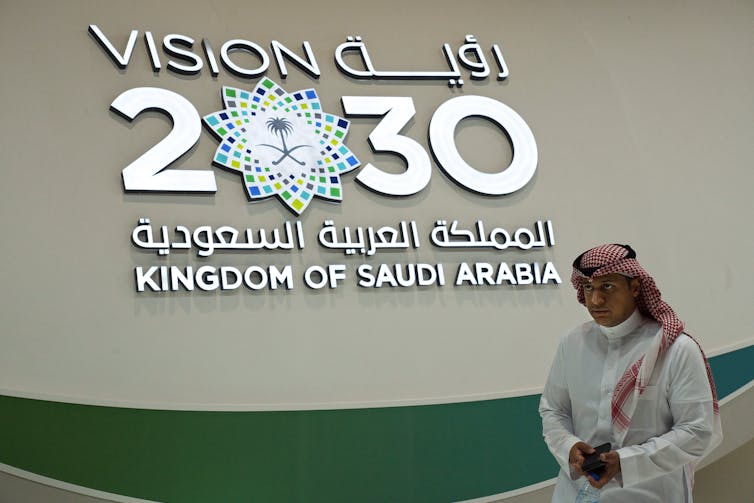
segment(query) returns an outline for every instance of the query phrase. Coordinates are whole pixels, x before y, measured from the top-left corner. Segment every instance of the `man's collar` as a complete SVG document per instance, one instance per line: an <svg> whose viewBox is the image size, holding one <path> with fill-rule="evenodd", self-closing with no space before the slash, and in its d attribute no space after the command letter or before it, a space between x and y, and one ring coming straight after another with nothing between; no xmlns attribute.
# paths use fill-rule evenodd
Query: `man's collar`
<svg viewBox="0 0 754 503"><path fill-rule="evenodd" d="M628 318L618 325L611 327L606 327L598 324L598 326L601 332L609 339L615 339L620 338L636 330L642 323L643 317L637 308Z"/></svg>

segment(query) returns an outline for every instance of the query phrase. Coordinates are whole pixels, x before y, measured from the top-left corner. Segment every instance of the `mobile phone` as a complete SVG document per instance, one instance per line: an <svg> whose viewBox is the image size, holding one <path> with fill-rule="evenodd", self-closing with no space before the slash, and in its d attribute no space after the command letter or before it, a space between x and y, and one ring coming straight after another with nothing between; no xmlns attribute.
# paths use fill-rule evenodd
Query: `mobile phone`
<svg viewBox="0 0 754 503"><path fill-rule="evenodd" d="M582 464L582 471L589 473L593 472L595 473L599 473L604 470L605 463L599 459L600 454L608 452L611 450L611 443L604 443L604 444L594 447L595 451L594 453L587 456Z"/></svg>

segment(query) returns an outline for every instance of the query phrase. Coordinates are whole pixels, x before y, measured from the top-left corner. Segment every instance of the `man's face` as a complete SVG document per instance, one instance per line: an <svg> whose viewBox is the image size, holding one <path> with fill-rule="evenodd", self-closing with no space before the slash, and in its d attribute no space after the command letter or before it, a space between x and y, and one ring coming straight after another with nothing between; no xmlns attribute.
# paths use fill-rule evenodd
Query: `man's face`
<svg viewBox="0 0 754 503"><path fill-rule="evenodd" d="M637 278L629 279L621 274L607 274L582 283L586 306L590 314L598 325L609 327L615 326L626 320L636 308L636 299L638 298L640 282Z"/></svg>

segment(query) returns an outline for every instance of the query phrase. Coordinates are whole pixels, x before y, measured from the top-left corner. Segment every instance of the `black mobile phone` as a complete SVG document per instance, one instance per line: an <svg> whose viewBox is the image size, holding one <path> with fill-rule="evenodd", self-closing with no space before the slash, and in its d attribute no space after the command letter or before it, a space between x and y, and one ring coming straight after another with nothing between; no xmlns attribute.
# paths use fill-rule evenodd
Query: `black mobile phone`
<svg viewBox="0 0 754 503"><path fill-rule="evenodd" d="M611 450L611 443L604 443L604 444L594 447L595 451L594 453L587 456L582 464L582 471L589 473L593 472L598 473L604 469L605 463L599 459L600 454L608 452Z"/></svg>

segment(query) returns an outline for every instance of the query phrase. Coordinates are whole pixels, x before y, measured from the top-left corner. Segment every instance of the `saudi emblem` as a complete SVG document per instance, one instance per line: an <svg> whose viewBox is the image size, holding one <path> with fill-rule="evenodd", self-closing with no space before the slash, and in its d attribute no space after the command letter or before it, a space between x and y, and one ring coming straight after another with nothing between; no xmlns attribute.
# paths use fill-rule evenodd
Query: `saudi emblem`
<svg viewBox="0 0 754 503"><path fill-rule="evenodd" d="M252 92L230 87L223 87L222 94L225 109L205 116L204 121L221 141L213 158L213 163L241 174L250 201L275 195L296 214L301 214L315 196L334 201L342 201L342 190L340 175L358 167L360 163L344 143L350 123L341 117L323 112L316 92L312 89L289 93L270 79L264 78Z"/></svg>

